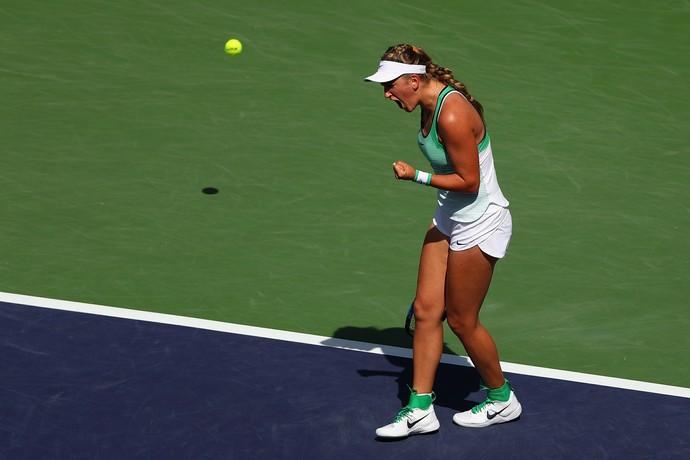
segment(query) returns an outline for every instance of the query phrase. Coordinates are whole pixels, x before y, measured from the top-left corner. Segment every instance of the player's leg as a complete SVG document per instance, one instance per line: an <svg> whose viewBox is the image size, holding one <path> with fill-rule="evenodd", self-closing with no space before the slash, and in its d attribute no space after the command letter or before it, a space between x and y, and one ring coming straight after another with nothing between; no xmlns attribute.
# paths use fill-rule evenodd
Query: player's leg
<svg viewBox="0 0 690 460"><path fill-rule="evenodd" d="M447 321L451 329L459 338L485 384L489 386L496 385L502 385L504 377L500 367L497 349L492 337L479 320L479 312L489 288L496 260L482 252L478 246L461 251L451 251L448 260L446 298Z"/></svg>
<svg viewBox="0 0 690 460"><path fill-rule="evenodd" d="M443 334L442 317L444 309L444 285L448 251L448 239L432 225L426 234L420 260L417 291L414 303L415 327L413 346L413 387L408 404L401 410L391 423L376 430L377 437L400 438L415 434L431 433L437 430L440 425L434 411L433 403L436 395L432 391L436 371L443 350Z"/></svg>
<svg viewBox="0 0 690 460"><path fill-rule="evenodd" d="M497 259L487 255L477 246L466 250L449 252L446 286L446 308L448 324L461 341L467 353L489 391L487 400L470 411L456 414L453 421L464 426L486 426L515 419L521 414L521 407L501 370L497 348L492 336L479 320L479 313L489 288Z"/></svg>
<svg viewBox="0 0 690 460"><path fill-rule="evenodd" d="M443 315L445 307L445 285L449 248L448 239L433 225L427 232L422 250L418 272L417 289L414 302L415 328L413 343L413 386L420 394L432 392L436 373L443 349Z"/></svg>

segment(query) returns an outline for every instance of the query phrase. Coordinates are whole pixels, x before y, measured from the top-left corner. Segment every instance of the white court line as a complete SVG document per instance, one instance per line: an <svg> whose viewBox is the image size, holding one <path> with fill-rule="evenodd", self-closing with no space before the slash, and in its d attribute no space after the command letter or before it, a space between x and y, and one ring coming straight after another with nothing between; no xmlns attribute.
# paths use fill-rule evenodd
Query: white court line
<svg viewBox="0 0 690 460"><path fill-rule="evenodd" d="M398 357L411 358L412 354L409 348L381 345L286 331L166 314L76 302L0 292L0 301L22 305L126 319L195 328L312 345L324 346L341 349ZM610 377L505 362L501 362L504 372L617 388L686 398L690 398L690 388L681 387ZM471 362L467 357L444 354L441 361L448 364L467 366L471 366Z"/></svg>

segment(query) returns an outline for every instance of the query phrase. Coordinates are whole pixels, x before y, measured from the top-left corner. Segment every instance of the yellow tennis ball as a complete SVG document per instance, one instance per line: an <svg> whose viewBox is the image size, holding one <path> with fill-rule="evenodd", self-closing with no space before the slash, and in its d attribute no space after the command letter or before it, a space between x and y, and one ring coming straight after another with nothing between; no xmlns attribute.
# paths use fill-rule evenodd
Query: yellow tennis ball
<svg viewBox="0 0 690 460"><path fill-rule="evenodd" d="M235 39L231 39L226 42L225 47L225 52L230 55L234 56L240 54L242 51L242 44L239 40Z"/></svg>

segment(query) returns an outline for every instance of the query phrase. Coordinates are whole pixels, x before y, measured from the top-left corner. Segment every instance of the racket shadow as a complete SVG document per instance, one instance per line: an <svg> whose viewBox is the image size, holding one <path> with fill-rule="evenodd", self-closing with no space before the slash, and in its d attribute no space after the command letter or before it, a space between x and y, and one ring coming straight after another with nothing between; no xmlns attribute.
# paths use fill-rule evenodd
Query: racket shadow
<svg viewBox="0 0 690 460"><path fill-rule="evenodd" d="M440 363L437 372L434 389L437 397L434 405L448 408L457 411L469 410L477 402L467 401L467 397L480 389L480 377L473 367L454 364ZM339 339L357 342L363 350L367 351L381 344L391 344L411 348L412 339L407 335L404 328L391 328L380 330L372 327L364 328L349 326L338 329L333 335L334 342ZM409 399L410 391L408 385L412 385L413 367L412 358L389 355L385 355L388 362L400 370L399 371L368 369L358 369L358 374L364 378L373 377L392 377L397 384L398 394L402 406L406 405ZM444 343L443 353L451 355L456 354ZM328 340L323 343L328 345Z"/></svg>

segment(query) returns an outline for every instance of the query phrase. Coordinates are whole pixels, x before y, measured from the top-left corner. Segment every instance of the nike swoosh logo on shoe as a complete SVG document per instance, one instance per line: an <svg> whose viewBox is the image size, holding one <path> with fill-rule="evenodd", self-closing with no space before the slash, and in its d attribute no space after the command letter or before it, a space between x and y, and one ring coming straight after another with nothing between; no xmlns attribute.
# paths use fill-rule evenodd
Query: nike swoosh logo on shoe
<svg viewBox="0 0 690 460"><path fill-rule="evenodd" d="M497 412L490 410L487 413L487 419L490 420L494 419L496 416L500 414L508 408L509 406L504 407L504 408Z"/></svg>
<svg viewBox="0 0 690 460"><path fill-rule="evenodd" d="M426 414L425 416L413 422L407 421L407 425L408 429L410 429L430 415L431 414Z"/></svg>

